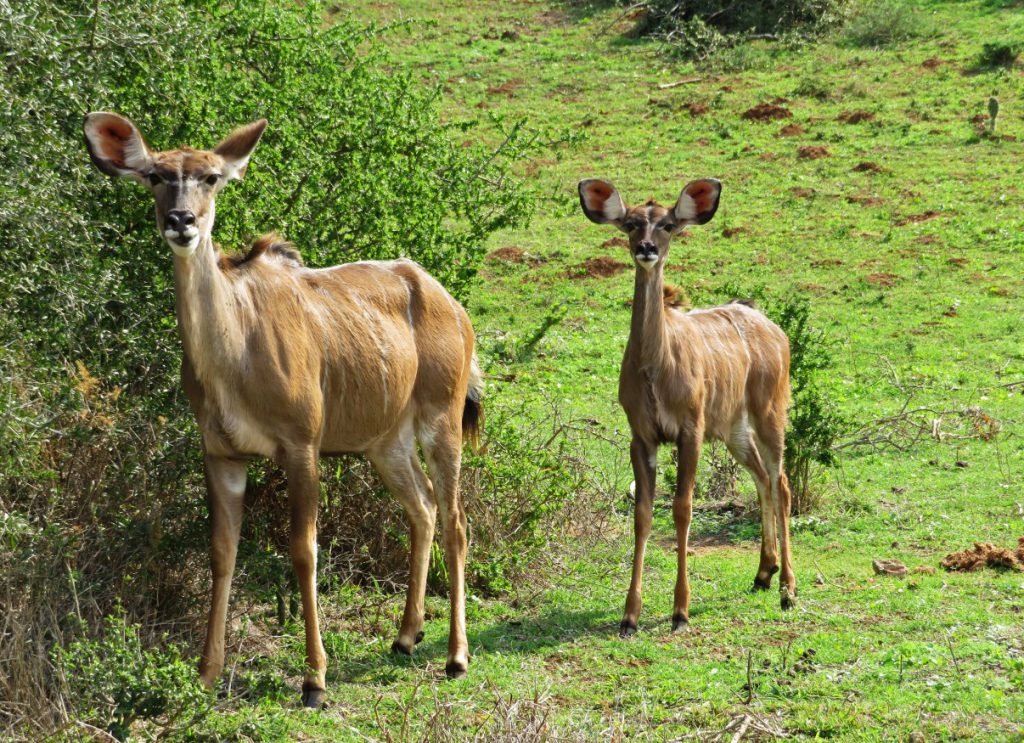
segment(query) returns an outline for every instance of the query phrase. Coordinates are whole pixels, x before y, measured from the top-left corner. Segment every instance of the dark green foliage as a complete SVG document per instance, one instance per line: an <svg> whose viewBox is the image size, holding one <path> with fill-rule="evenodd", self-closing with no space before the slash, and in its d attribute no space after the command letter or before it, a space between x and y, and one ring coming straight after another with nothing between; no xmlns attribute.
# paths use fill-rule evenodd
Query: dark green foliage
<svg viewBox="0 0 1024 743"><path fill-rule="evenodd" d="M816 467L831 467L837 463L835 447L841 436L849 429L849 423L839 412L836 386L829 380L828 373L834 366L831 340L825 331L810 324L811 304L804 296L794 296L783 299L774 298L761 286L750 291L728 284L721 292L731 297L750 297L756 300L757 306L786 333L790 344L790 370L791 404L789 411L789 425L786 432L785 469L792 493L792 512L796 514L807 513L818 505L820 498L812 483Z"/></svg>
<svg viewBox="0 0 1024 743"><path fill-rule="evenodd" d="M1024 49L1024 43L1020 42L1009 43L1005 42L990 42L984 44L978 58L978 66L982 68L1011 67L1015 64Z"/></svg>
<svg viewBox="0 0 1024 743"><path fill-rule="evenodd" d="M919 10L902 0L865 0L856 7L843 30L843 39L852 46L875 48L891 46L919 37L931 35L933 31L932 26Z"/></svg>
<svg viewBox="0 0 1024 743"><path fill-rule="evenodd" d="M776 39L791 39L816 35L838 23L849 0L769 0L765 2L731 2L727 0L646 0L640 4L642 14L636 30L639 34L653 36L666 42L674 53L688 57L702 58L752 37L766 37Z"/></svg>
<svg viewBox="0 0 1024 743"><path fill-rule="evenodd" d="M210 714L214 698L200 684L192 663L184 660L180 646L170 644L163 650L148 650L143 647L137 626L126 623L122 612L105 619L103 636L90 640L78 640L54 651L54 659L61 681L66 686L76 719L107 732L120 740L127 740L134 722L159 720L162 726L176 737Z"/></svg>

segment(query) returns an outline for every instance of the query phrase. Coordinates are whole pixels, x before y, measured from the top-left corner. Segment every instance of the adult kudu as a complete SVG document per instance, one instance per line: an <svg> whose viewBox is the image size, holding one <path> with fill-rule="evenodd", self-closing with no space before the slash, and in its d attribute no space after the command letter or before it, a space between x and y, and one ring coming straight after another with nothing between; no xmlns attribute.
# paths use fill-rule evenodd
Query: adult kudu
<svg viewBox="0 0 1024 743"><path fill-rule="evenodd" d="M717 211L722 185L712 178L690 182L670 209L652 201L628 208L613 185L605 180L587 179L577 184L582 210L595 223L612 225L626 234L636 267L631 326L620 374L619 398L632 430L630 454L636 484L635 545L632 577L620 630L622 636L635 634L641 609L641 593L645 547L651 528L658 445L675 444L679 463L672 511L677 534L677 575L674 597L673 632L689 623L688 541L696 469L704 439L723 440L734 458L752 474L759 495L762 524L761 557L753 588L767 590L781 563L780 588L782 609L791 608L796 598L796 582L792 567L789 533L790 493L783 463L787 407L790 400L790 346L784 331L761 313L741 302L683 313L665 304L664 269L671 241L689 225L708 223Z"/></svg>
<svg viewBox="0 0 1024 743"><path fill-rule="evenodd" d="M408 515L411 527L410 577L403 620L392 650L409 655L423 636L425 585L438 505L450 586L451 613L446 671L451 678L465 675L468 663L465 617L466 520L458 492L463 435L476 436L480 413L481 379L475 358L473 329L465 309L420 266L408 260L361 262L320 269L305 268L296 250L271 235L257 240L245 256L223 256L211 239L215 198L228 181L241 178L267 123L264 119L237 129L211 150L152 151L133 122L114 113L98 112L87 115L83 131L92 161L105 175L135 179L155 196L157 228L173 252L177 320L183 348L181 379L201 432L212 533L212 602L199 675L211 687L223 669L226 614L241 525L248 460L258 456L271 457L285 469L290 513L290 553L302 595L307 663L301 699L309 708L321 706L325 692L326 657L319 634L316 589L316 528L319 493L318 461L321 456L357 452L367 456ZM429 481L419 462L417 440L428 463Z"/></svg>

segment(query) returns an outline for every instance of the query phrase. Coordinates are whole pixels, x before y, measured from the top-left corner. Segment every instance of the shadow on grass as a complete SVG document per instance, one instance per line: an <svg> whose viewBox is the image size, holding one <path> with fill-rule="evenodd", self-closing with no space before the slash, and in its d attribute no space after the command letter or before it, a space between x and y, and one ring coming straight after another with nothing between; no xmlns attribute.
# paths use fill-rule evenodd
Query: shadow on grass
<svg viewBox="0 0 1024 743"><path fill-rule="evenodd" d="M610 606L606 609L577 611L554 609L533 617L512 617L474 629L472 621L467 632L471 654L478 657L491 653L531 655L588 636L599 634L615 635L618 630L618 607ZM418 645L412 657L389 653L382 642L380 653L369 652L347 657L333 657L329 664L328 683L349 683L353 682L385 684L401 681L410 666L420 666L427 663L443 669L447 653L447 617L435 619L434 624L443 625L442 633ZM472 660L469 674L473 673ZM429 634L436 635L436 629Z"/></svg>

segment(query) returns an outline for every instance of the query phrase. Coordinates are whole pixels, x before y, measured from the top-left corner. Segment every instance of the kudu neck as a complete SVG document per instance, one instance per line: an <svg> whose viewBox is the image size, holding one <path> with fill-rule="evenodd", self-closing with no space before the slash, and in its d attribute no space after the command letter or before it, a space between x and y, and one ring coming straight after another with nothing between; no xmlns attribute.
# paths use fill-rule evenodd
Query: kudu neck
<svg viewBox="0 0 1024 743"><path fill-rule="evenodd" d="M186 352L198 371L206 367L203 359L212 358L228 361L241 353L241 319L238 314L238 304L233 293L233 288L219 267L219 256L210 235L205 235L192 255L187 257L173 256L176 294L176 310L179 332Z"/></svg>
<svg viewBox="0 0 1024 743"><path fill-rule="evenodd" d="M662 360L666 343L665 313L663 295L663 262L659 262L653 269L647 270L638 266L636 270L634 296L631 322L630 343L645 364L658 362Z"/></svg>

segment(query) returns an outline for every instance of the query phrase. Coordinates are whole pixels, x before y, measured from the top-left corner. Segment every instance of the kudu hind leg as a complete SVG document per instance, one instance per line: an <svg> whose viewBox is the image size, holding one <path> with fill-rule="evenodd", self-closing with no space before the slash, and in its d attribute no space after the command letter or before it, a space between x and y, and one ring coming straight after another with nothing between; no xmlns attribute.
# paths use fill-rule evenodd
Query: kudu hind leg
<svg viewBox="0 0 1024 743"><path fill-rule="evenodd" d="M290 549L293 566L301 593L305 628L306 661L307 665L302 688L302 702L305 707L316 708L321 706L325 697L326 655L321 641L318 618L316 573L317 565L317 514L319 502L318 454L311 448L287 453L285 464L290 512Z"/></svg>
<svg viewBox="0 0 1024 743"><path fill-rule="evenodd" d="M620 637L629 637L636 633L642 606L642 586L646 544L651 530L652 519L653 497L656 483L656 461L657 449L634 436L631 444L630 455L634 475L635 491L634 523L635 543L631 580L626 599L624 614L620 624Z"/></svg>
<svg viewBox="0 0 1024 743"><path fill-rule="evenodd" d="M423 639L424 601L431 549L436 519L436 509L431 486L420 465L413 437L410 429L396 441L367 454L371 461L380 474L387 488L403 506L410 524L410 569L406 603L398 636L392 645L392 652L410 656L415 646Z"/></svg>
<svg viewBox="0 0 1024 743"><path fill-rule="evenodd" d="M744 425L733 433L728 444L729 450L738 463L749 471L754 481L758 496L761 520L761 543L759 567L753 583L753 590L769 590L773 576L779 570L778 561L775 512L770 473L760 453L760 448L753 433Z"/></svg>
<svg viewBox="0 0 1024 743"><path fill-rule="evenodd" d="M466 516L462 505L459 488L462 449L461 402L458 408L440 416L423 429L420 439L427 460L430 479L433 484L433 491L439 507L446 564L449 576L449 587L451 608L446 673L449 678L462 678L468 670L468 642L466 636L465 609L465 566L468 546Z"/></svg>
<svg viewBox="0 0 1024 743"><path fill-rule="evenodd" d="M246 482L247 463L208 455L204 459L211 528L211 556L212 592L206 639L199 669L201 679L206 687L211 689L224 667L226 622L231 583L233 575L242 520Z"/></svg>
<svg viewBox="0 0 1024 743"><path fill-rule="evenodd" d="M789 519L791 504L791 494L784 470L784 421L774 421L770 429L757 438L759 451L769 473L772 525L777 525L781 568L780 581L781 605L784 610L790 608L795 604L796 594L796 583L792 563L789 529Z"/></svg>

